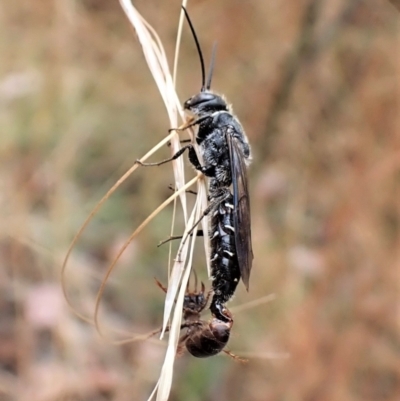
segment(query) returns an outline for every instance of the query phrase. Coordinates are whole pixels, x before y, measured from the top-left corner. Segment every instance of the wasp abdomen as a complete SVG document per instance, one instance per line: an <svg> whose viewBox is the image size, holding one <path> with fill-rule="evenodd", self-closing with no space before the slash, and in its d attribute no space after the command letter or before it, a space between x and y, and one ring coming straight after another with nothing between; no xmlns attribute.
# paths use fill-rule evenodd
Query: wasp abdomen
<svg viewBox="0 0 400 401"><path fill-rule="evenodd" d="M224 304L233 296L241 276L236 250L235 239L235 230L233 220L233 211L232 196L229 192L229 197L219 205L211 220L211 233L210 231L212 259L211 261L212 287L214 293L210 307L212 314L221 321L228 322L231 320L231 315L227 316Z"/></svg>

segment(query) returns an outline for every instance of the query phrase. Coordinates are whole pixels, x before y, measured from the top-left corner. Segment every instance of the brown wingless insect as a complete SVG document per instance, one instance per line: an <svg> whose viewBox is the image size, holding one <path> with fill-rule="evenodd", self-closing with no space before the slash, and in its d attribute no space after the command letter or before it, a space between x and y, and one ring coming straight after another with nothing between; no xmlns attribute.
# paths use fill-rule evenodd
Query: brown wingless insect
<svg viewBox="0 0 400 401"><path fill-rule="evenodd" d="M183 307L183 322L181 325L181 330L187 330L179 339L177 354L182 354L185 348L192 355L199 358L204 358L216 355L222 351L233 358L243 362L244 360L229 351L224 349L230 337L230 331L233 324L232 318L229 322L221 321L213 316L209 321L201 320L201 313L207 306L211 291L205 294L205 288L204 283L201 283L201 290L197 292L197 277L194 272L195 282L195 287L193 293L187 289L184 300ZM165 293L168 290L156 279L157 284Z"/></svg>

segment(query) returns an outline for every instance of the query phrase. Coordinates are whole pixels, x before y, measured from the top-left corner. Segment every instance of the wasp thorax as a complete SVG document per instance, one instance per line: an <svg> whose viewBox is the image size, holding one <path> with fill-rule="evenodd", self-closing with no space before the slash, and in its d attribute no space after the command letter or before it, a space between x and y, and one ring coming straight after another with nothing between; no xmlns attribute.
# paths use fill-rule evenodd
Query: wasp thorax
<svg viewBox="0 0 400 401"><path fill-rule="evenodd" d="M228 111L228 107L226 101L222 97L211 92L204 91L199 93L195 95L189 99L184 103L184 109L189 110L195 114L199 115L215 111Z"/></svg>

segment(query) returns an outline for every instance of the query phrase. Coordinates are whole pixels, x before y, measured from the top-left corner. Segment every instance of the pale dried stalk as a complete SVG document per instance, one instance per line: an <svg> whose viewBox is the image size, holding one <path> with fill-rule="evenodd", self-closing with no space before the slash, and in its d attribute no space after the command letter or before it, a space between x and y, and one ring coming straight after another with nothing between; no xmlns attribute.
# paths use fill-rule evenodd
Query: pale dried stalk
<svg viewBox="0 0 400 401"><path fill-rule="evenodd" d="M197 226L191 237L181 243L178 250L178 256L174 263L169 280L165 303L163 324L161 337L169 325L169 340L165 359L158 382L149 399L150 401L157 391L157 401L166 401L169 397L172 381L174 363L181 330L182 310L184 297L191 270L194 246L197 232ZM161 42L154 30L140 15L129 0L120 0L121 5L135 29L142 46L144 54L150 70L153 75L165 104L170 120L171 127L177 127L177 111L183 117L182 110L174 86L176 76L180 37L183 17L181 12L180 27L178 33L175 57L174 78L171 77ZM184 239L192 226L198 219L207 205L207 195L203 180L198 180L198 196L193 210L188 220L186 220L186 198L180 197L183 205L186 227L183 235ZM177 188L183 187L183 161L178 158L178 163L174 163L174 171ZM177 138L171 152L175 153L179 147L179 141ZM204 233L208 231L207 220L202 221ZM208 241L205 241L206 245L207 259L209 254ZM171 324L168 324L173 308L174 312ZM186 6L186 0L182 4ZM188 252L189 258L186 264Z"/></svg>

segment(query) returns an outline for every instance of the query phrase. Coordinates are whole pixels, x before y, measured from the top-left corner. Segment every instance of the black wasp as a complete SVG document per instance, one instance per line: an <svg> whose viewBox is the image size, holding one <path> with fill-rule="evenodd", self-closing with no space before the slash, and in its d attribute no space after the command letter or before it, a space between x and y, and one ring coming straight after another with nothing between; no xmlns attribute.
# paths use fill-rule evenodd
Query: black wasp
<svg viewBox="0 0 400 401"><path fill-rule="evenodd" d="M181 354L186 349L192 355L199 358L204 358L216 355L222 351L226 353L230 356L241 361L243 360L229 351L224 349L228 342L233 321L225 322L213 317L208 321L201 320L201 312L204 310L208 303L210 292L205 295L205 288L204 283L201 283L201 290L197 292L197 277L194 273L195 280L194 291L192 292L187 289L184 300L183 307L183 322L180 329L187 331L179 338L177 354ZM168 290L156 279L157 284L165 293ZM152 335L160 331L158 330Z"/></svg>
<svg viewBox="0 0 400 401"><path fill-rule="evenodd" d="M182 128L174 129L180 132L194 126L198 127L196 141L200 148L204 163L202 166L192 144L182 147L174 156L159 163L147 163L142 165L160 165L178 158L188 149L189 159L193 166L209 178L209 204L202 217L212 213L210 236L212 255L211 263L213 280L212 285L214 293L210 308L213 316L222 322L232 322L232 316L224 305L232 296L241 277L247 289L249 285L249 278L252 265L253 255L251 242L250 209L247 181L247 165L250 160L250 149L246 135L238 119L233 115L230 107L222 96L215 94L210 90L215 56L215 49L213 52L209 75L206 84L204 61L199 42L187 11L182 7L194 38L200 59L202 74L202 85L200 93L193 96L184 103L184 109L190 111L194 117Z"/></svg>

